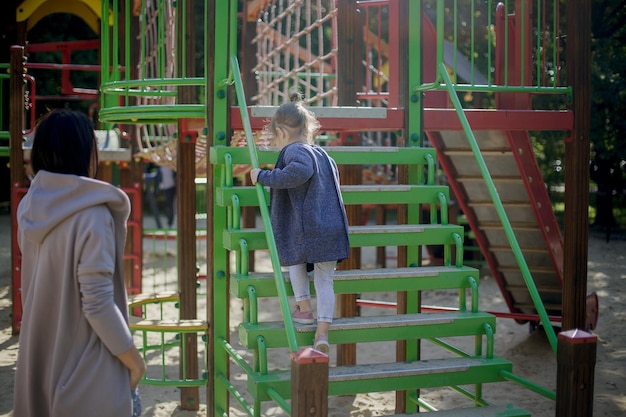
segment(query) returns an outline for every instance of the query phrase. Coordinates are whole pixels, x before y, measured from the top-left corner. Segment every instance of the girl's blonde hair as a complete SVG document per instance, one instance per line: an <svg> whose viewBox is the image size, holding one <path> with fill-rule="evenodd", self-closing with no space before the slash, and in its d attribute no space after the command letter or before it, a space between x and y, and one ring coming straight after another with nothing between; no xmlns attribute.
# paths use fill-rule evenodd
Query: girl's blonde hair
<svg viewBox="0 0 626 417"><path fill-rule="evenodd" d="M315 137L320 128L320 124L313 113L305 107L301 100L301 96L297 90L292 90L289 95L290 101L281 105L277 110L266 129L271 135L276 136L277 128L286 128L290 130L293 135L306 141L306 143L313 143Z"/></svg>

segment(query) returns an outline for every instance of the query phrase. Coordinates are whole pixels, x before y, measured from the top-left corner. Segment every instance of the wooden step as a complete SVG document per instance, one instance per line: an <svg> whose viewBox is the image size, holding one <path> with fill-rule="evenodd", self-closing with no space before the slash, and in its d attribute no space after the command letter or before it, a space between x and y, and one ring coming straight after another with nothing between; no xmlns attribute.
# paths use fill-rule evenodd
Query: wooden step
<svg viewBox="0 0 626 417"><path fill-rule="evenodd" d="M361 365L330 367L329 372L329 395L345 395L385 391L408 390L446 386L477 384L505 381L500 375L501 371L511 372L512 368L511 362L502 358L469 357L471 358L454 358ZM263 401L270 400L265 391L272 387L281 397L290 398L291 371L287 369L274 371L263 375L256 373L250 374L248 378L248 390L252 396Z"/></svg>
<svg viewBox="0 0 626 417"><path fill-rule="evenodd" d="M400 340L407 340L421 338L428 338L481 335L485 333L484 324L489 324L495 332L496 323L495 316L488 313L480 312L473 313L469 312L451 311L452 312L370 316L364 316L334 319L329 332L329 343L336 344ZM242 322L239 326L239 342L248 349L257 348L257 337L263 336L265 345L269 348L282 347L288 346L283 320L254 324ZM299 346L312 345L316 324L305 325L295 324L297 342Z"/></svg>
<svg viewBox="0 0 626 417"><path fill-rule="evenodd" d="M421 417L425 416L432 417L531 417L531 414L527 411L509 404L507 405L496 405L481 407L466 408L428 412L428 414L420 413L411 413L397 414L386 416L387 417Z"/></svg>
<svg viewBox="0 0 626 417"><path fill-rule="evenodd" d="M179 301L180 297L179 293L175 291L164 291L166 292L150 293L143 293L132 295L128 297L128 304L129 308L137 307L142 305L151 304L155 304L169 302L175 302Z"/></svg>
<svg viewBox="0 0 626 417"><path fill-rule="evenodd" d="M177 320L173 319L164 320L158 319L143 319L131 316L130 323L130 329L135 330L154 332L187 333L191 333L195 332L204 333L208 332L209 326L206 321L198 319L181 319Z"/></svg>
<svg viewBox="0 0 626 417"><path fill-rule="evenodd" d="M411 225L382 225L350 226L349 231L350 247L387 246L403 246L434 245L455 244L453 234L463 237L464 231L462 226L456 225L424 224L415 224ZM223 245L226 250L240 250L240 240L245 240L249 250L267 249L266 235L262 228L246 228L242 229L225 229L223 235Z"/></svg>
<svg viewBox="0 0 626 417"><path fill-rule="evenodd" d="M336 270L334 281L334 289L336 294L341 294L396 291L409 291L443 289L457 289L469 287L468 277L472 277L477 283L479 279L479 270L466 266L457 267L451 266L423 266L421 267L364 269L350 270ZM253 272L248 275L232 274L230 282L230 291L233 296L240 298L245 298L249 297L248 288L253 286L257 297L277 297L277 292L273 273L257 273ZM286 284L288 295L293 295L290 284ZM283 276L286 281L290 278L286 271ZM315 293L314 287L311 283L311 292Z"/></svg>

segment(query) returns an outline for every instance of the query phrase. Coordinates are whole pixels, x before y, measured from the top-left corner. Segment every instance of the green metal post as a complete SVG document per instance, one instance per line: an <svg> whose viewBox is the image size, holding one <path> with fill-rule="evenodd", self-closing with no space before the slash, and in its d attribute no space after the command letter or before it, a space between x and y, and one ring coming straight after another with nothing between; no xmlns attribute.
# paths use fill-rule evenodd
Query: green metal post
<svg viewBox="0 0 626 417"><path fill-rule="evenodd" d="M214 237L213 245L214 274L213 279L213 335L215 348L213 353L214 369L214 374L209 377L214 379L213 405L208 405L214 409L209 415L218 415L221 410L229 410L229 394L226 386L219 382L222 377L229 378L229 355L223 348L219 340L230 340L229 315L229 259L228 254L223 245L223 236L222 231L227 227L226 223L227 213L225 208L214 204L213 220L212 224ZM230 25L236 25L237 21L229 22L231 2L220 0L213 0L215 21L213 29L214 33L214 46L213 60L205 65L213 65L213 79L206 82L213 83L213 88L207 88L207 93L212 93L212 97L207 97L207 104L213 107L213 116L212 137L206 141L214 146L227 146L228 110L227 87L224 81L228 78L229 41L228 37ZM214 184L221 184L225 182L223 170L216 167L208 167L213 170ZM210 191L215 196L215 187Z"/></svg>

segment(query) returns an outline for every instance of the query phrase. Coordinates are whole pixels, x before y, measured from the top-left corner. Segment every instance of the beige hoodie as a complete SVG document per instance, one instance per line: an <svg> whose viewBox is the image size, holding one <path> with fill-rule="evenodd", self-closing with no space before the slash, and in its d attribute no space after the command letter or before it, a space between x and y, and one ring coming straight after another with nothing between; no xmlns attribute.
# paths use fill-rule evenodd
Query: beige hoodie
<svg viewBox="0 0 626 417"><path fill-rule="evenodd" d="M23 312L15 384L14 417L69 417L74 416L123 417L131 415L130 383L128 371L116 357L130 348L133 342L128 326L127 302L123 271L123 252L126 236L126 223L130 210L129 200L124 192L109 184L89 178L39 171L18 207L18 241L22 256L22 296Z"/></svg>

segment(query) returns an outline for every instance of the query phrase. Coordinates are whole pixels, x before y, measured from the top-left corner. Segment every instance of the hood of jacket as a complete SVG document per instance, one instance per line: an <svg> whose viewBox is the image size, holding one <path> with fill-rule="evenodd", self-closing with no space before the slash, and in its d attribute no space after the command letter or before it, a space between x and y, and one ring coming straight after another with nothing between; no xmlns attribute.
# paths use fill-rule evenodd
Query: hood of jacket
<svg viewBox="0 0 626 417"><path fill-rule="evenodd" d="M73 175L52 173L47 171L39 171L35 176L27 193L19 204L18 211L18 227L25 237L32 242L41 243L51 230L72 215L90 207L104 204L108 206L116 224L126 222L130 213L130 203L126 194L118 188L108 183L99 180Z"/></svg>

